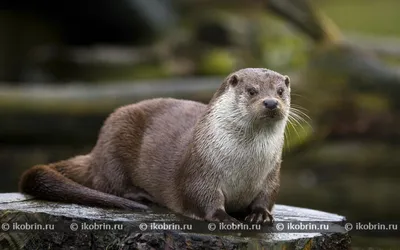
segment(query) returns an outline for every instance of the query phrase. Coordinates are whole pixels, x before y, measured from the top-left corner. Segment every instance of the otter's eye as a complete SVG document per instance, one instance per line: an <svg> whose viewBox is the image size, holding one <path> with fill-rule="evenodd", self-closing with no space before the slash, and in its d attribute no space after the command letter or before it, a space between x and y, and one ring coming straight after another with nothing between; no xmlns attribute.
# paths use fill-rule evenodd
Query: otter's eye
<svg viewBox="0 0 400 250"><path fill-rule="evenodd" d="M283 95L284 91L284 89L283 88L279 88L277 91L278 95L281 96Z"/></svg>
<svg viewBox="0 0 400 250"><path fill-rule="evenodd" d="M248 91L249 95L253 96L257 94L258 93L256 89L254 88L247 88L247 93Z"/></svg>

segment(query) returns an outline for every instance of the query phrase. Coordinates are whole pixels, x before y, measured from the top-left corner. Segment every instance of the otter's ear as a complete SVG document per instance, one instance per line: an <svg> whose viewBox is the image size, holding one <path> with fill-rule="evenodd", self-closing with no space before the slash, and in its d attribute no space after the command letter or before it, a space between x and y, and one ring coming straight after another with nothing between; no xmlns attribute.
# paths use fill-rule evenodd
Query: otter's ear
<svg viewBox="0 0 400 250"><path fill-rule="evenodd" d="M239 77L238 76L234 74L235 75L230 76L229 80L228 78L228 82L231 86L235 86L237 85L239 81Z"/></svg>
<svg viewBox="0 0 400 250"><path fill-rule="evenodd" d="M288 87L289 89L290 85L290 78L286 75L284 76L285 80L285 84L287 88Z"/></svg>

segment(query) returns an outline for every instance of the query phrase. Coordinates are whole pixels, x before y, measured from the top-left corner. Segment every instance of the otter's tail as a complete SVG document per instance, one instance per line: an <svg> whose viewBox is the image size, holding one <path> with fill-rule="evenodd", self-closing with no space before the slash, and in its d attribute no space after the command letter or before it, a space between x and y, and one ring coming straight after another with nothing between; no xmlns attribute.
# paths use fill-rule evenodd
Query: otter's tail
<svg viewBox="0 0 400 250"><path fill-rule="evenodd" d="M74 168L79 167L71 160L61 162L48 165L37 165L26 171L21 178L19 186L21 192L32 195L38 198L46 200L93 206L109 207L126 209L141 210L146 210L148 207L137 202L113 195L101 192L87 187L76 182L68 177L65 172L67 172L69 168Z"/></svg>

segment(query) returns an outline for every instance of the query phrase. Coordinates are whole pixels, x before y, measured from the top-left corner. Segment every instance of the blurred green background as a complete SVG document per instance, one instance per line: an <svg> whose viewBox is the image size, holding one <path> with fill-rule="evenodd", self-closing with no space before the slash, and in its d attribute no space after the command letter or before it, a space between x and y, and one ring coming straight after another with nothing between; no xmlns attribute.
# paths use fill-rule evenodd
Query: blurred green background
<svg viewBox="0 0 400 250"><path fill-rule="evenodd" d="M98 131L105 117L116 107L148 98L163 96L190 99L207 102L223 78L233 70L246 67L265 67L288 75L292 78L293 105L298 118L288 126L282 173L282 185L278 203L322 210L343 215L350 221L398 222L400 213L399 195L400 139L399 119L400 97L400 2L395 0L332 0L238 0L232 1L190 0L52 1L38 0L33 2L19 0L0 2L0 168L0 192L16 192L19 175L32 165L65 159L74 155L87 153L95 143ZM368 232L352 236L352 249L400 249L399 232L391 234Z"/></svg>

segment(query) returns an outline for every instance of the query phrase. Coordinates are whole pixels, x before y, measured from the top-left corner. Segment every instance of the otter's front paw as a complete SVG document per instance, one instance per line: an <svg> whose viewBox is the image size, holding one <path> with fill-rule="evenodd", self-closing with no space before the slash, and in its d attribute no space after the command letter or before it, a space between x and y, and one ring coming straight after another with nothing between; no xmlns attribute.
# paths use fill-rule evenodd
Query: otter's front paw
<svg viewBox="0 0 400 250"><path fill-rule="evenodd" d="M270 224L272 225L274 221L273 217L270 211L264 208L256 208L251 211L251 212L246 218L245 216L245 221L249 223L258 224Z"/></svg>
<svg viewBox="0 0 400 250"><path fill-rule="evenodd" d="M240 224L240 221L229 215L223 210L221 209L217 209L216 211L205 218L206 221L215 222L224 222L231 223Z"/></svg>

